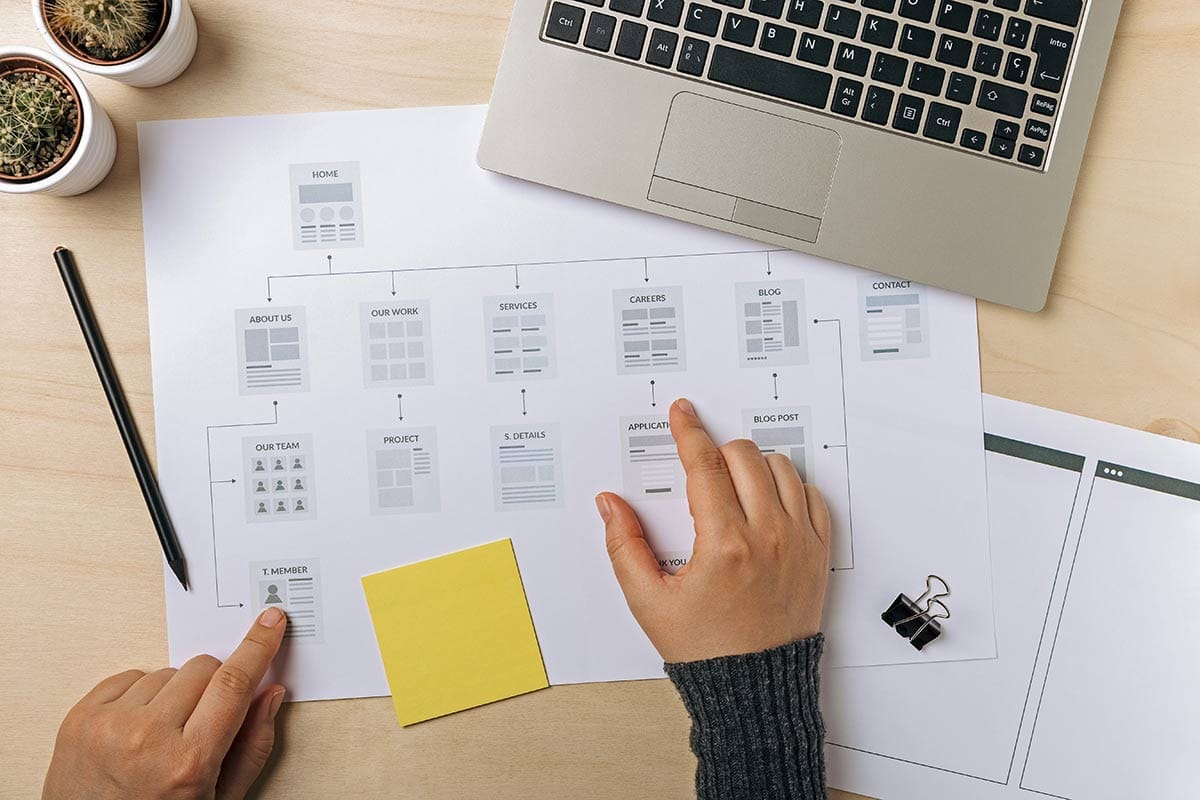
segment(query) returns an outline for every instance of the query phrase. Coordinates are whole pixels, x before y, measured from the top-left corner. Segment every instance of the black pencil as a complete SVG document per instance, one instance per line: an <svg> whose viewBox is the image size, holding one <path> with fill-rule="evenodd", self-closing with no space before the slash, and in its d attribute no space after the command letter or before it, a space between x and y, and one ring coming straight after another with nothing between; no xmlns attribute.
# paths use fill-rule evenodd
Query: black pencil
<svg viewBox="0 0 1200 800"><path fill-rule="evenodd" d="M54 253L55 260L87 345L153 522L167 563L184 588L188 589L185 561L157 482L103 339L77 272L71 251L59 246Z"/></svg>

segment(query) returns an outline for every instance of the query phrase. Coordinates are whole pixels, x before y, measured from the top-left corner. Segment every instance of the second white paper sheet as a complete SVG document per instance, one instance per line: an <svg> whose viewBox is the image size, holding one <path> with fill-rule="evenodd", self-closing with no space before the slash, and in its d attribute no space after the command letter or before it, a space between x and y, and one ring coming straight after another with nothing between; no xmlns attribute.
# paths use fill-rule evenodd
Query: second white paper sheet
<svg viewBox="0 0 1200 800"><path fill-rule="evenodd" d="M1200 696L1195 689L1195 666L1200 657L1200 631L1194 611L1200 602L1200 446L995 397L985 396L989 497L993 547L998 658L982 661L827 670L824 684L830 785L885 800L1037 800L1114 800L1200 797L1200 778L1195 755L1200 746Z"/></svg>
<svg viewBox="0 0 1200 800"><path fill-rule="evenodd" d="M833 663L851 665L994 657L975 308L969 299L489 174L473 164L484 109L477 107L148 123L139 128L160 477L188 559L193 591L167 583L171 661L204 651L223 656L263 605L286 607L293 621L282 676L297 700L387 693L359 578L362 574L511 536L552 683L661 677L661 661L631 618L610 569L592 497L603 489L624 492L643 517L656 552L670 570L688 558L692 536L681 477L664 419L673 398L689 396L717 439L746 437L788 456L827 496L835 523L829 628ZM920 653L878 620L896 594L918 590L929 572L945 576L955 588L954 618L938 644Z"/></svg>

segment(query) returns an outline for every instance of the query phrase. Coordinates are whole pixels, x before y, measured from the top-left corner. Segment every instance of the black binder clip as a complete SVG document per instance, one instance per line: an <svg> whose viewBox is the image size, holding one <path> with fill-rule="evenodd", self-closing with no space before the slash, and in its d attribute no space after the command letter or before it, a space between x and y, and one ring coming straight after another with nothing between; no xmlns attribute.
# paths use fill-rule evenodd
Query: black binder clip
<svg viewBox="0 0 1200 800"><path fill-rule="evenodd" d="M902 592L881 616L882 620L919 651L942 634L942 628L938 620L949 619L951 615L948 607L939 599L951 595L950 588L944 579L935 575L928 575L926 582L926 590L914 602Z"/></svg>

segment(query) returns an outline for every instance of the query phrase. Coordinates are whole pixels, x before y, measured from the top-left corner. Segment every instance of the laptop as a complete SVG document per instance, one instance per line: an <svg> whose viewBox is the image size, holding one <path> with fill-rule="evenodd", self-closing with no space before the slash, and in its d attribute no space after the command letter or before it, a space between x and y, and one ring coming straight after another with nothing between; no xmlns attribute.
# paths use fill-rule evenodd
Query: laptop
<svg viewBox="0 0 1200 800"><path fill-rule="evenodd" d="M1121 5L1120 0L517 0L477 158L486 169L1031 311L1043 308Z"/></svg>

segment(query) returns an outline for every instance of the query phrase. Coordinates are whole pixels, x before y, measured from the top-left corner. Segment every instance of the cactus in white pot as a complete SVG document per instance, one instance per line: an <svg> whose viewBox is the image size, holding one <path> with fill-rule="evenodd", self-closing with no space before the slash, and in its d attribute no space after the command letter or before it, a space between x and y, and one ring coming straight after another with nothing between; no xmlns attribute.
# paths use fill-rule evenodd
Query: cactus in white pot
<svg viewBox="0 0 1200 800"><path fill-rule="evenodd" d="M173 80L188 66L194 55L197 39L195 20L187 0L32 0L35 20L43 36L55 53L78 69L107 77L138 87L156 86Z"/></svg>
<svg viewBox="0 0 1200 800"><path fill-rule="evenodd" d="M88 191L100 182L111 169L116 154L116 137L111 121L71 68L48 53L31 48L0 48L0 192L72 195Z"/></svg>

